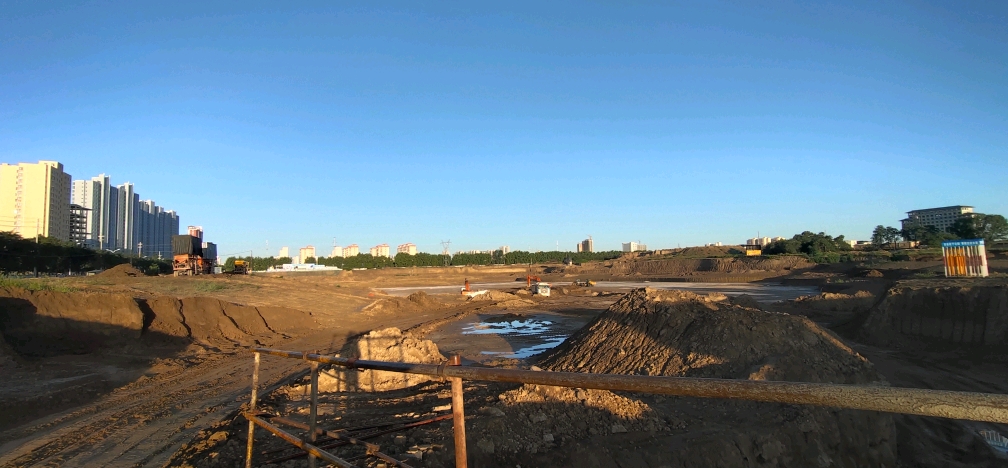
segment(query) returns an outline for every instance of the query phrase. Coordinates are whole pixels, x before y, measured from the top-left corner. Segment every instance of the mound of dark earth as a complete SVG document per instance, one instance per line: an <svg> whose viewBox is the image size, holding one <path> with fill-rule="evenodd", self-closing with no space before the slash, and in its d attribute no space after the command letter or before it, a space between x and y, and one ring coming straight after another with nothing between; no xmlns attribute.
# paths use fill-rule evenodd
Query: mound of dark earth
<svg viewBox="0 0 1008 468"><path fill-rule="evenodd" d="M501 395L497 403L483 410L502 417L479 419L473 432L483 443L480 455L499 464L521 459L528 463L606 466L661 466L724 467L809 466L836 467L894 466L896 462L896 436L892 417L883 414L815 407L708 399L680 398L527 385ZM631 292L539 361L539 367L553 371L864 384L885 384L869 362L808 319L746 307L719 294L702 296L688 292L641 290ZM551 451L553 447L566 445L565 450ZM626 450L613 450L614 442Z"/></svg>
<svg viewBox="0 0 1008 468"><path fill-rule="evenodd" d="M894 348L926 346L935 343L955 344L967 347L1002 347L1008 345L1008 287L1001 285L922 287L900 286L889 289L883 298L869 313L859 332L859 337L866 342L880 346Z"/></svg>

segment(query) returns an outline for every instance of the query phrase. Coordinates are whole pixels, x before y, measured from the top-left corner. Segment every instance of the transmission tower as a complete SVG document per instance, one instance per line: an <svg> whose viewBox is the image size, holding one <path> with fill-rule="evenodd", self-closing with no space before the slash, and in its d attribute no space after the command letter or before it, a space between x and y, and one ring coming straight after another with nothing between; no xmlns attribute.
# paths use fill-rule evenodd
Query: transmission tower
<svg viewBox="0 0 1008 468"><path fill-rule="evenodd" d="M451 240L445 241L440 241L443 248L442 254L443 256L444 266L449 266L450 262L450 248Z"/></svg>

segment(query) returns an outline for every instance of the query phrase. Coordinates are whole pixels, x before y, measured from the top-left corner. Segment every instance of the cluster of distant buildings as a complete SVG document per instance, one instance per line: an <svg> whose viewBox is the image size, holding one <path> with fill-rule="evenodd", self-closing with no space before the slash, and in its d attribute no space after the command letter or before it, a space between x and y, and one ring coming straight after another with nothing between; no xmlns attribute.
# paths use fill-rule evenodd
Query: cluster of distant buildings
<svg viewBox="0 0 1008 468"><path fill-rule="evenodd" d="M317 258L316 253L316 247L309 245L300 249L296 257L291 256L289 247L285 246L280 249L276 258L290 257L294 261L303 265L310 258ZM360 254L360 249L358 244L352 244L346 247L334 245L330 257L354 257ZM389 244L383 243L370 248L369 253L374 257L381 257L394 258L391 253ZM413 255L417 255L417 247L412 242L398 245L396 252Z"/></svg>
<svg viewBox="0 0 1008 468"><path fill-rule="evenodd" d="M179 233L179 217L176 212L159 206L152 200L141 200L132 183L113 185L108 175L102 174L90 179L73 180L58 161L40 161L36 163L0 164L0 231L10 231L26 238L45 236L74 243L81 246L147 257L172 257L171 238Z"/></svg>

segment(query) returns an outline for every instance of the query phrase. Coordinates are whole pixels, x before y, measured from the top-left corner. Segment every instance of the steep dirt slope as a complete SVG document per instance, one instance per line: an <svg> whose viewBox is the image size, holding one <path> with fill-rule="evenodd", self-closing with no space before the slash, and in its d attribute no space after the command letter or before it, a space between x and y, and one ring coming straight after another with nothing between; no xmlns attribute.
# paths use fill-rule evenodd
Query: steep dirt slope
<svg viewBox="0 0 1008 468"><path fill-rule="evenodd" d="M980 285L974 286L924 287L898 286L890 289L877 306L872 309L860 330L859 335L863 341L875 345L889 347L917 346L935 342L973 346L999 347L1008 345L1008 287L1001 285Z"/></svg>

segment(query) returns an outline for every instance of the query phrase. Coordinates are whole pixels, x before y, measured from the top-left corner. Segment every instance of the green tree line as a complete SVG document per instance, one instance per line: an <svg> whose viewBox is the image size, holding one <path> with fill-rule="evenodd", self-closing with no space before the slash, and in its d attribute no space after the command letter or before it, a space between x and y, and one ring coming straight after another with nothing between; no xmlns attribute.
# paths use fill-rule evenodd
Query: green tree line
<svg viewBox="0 0 1008 468"><path fill-rule="evenodd" d="M41 274L77 273L86 271L107 269L120 264L131 263L146 274L171 273L172 269L170 262L154 259L135 257L127 257L119 254L82 247L72 243L41 235L37 243L34 238L26 239L10 232L0 232L0 272L5 274L37 272Z"/></svg>
<svg viewBox="0 0 1008 468"><path fill-rule="evenodd" d="M763 253L768 255L781 254L805 254L813 261L819 263L834 263L840 261L842 257L842 253L852 250L843 235L833 237L823 232L817 234L808 231L796 235L791 239L787 239L775 241L763 248Z"/></svg>
<svg viewBox="0 0 1008 468"><path fill-rule="evenodd" d="M308 258L305 262L335 267L347 270L358 268L409 267L428 267L502 264L559 263L569 258L573 263L607 260L619 257L623 253L618 251L596 252L564 252L560 251L538 252L514 251L504 254L500 249L492 253L460 253L449 256L421 252L414 255L399 252L394 258L382 257L375 257L369 254L361 254L351 257L328 257ZM263 271L271 267L277 268L286 263L291 263L291 258L253 257L227 257L224 266L225 271L233 270L235 258L240 258L250 262L254 271Z"/></svg>

